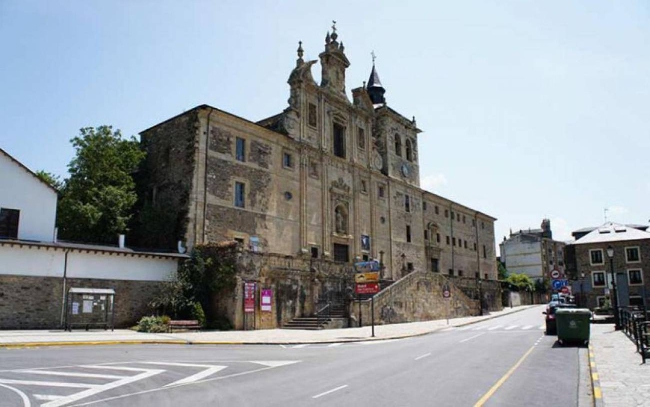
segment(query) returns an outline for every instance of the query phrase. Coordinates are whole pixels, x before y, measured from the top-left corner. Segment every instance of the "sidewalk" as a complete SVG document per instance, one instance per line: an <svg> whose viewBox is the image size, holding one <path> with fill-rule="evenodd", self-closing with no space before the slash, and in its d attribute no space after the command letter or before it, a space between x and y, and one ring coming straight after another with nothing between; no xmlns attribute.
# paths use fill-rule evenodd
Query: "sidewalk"
<svg viewBox="0 0 650 407"><path fill-rule="evenodd" d="M636 352L636 347L623 331L614 331L614 324L592 324L590 346L595 363L597 374L594 385L598 386L598 381L602 392L602 400L605 406L639 406L650 407L650 363L643 364L640 354Z"/></svg>
<svg viewBox="0 0 650 407"><path fill-rule="evenodd" d="M527 309L528 305L490 313L486 316L469 317L441 320L375 326L375 337L371 337L371 327L324 330L316 331L277 329L242 331L220 331L169 333L158 334L137 332L125 329L112 331L96 330L87 331L79 330L68 332L60 330L8 331L0 331L0 348L15 347L113 344L291 344L347 342L394 339L422 335L449 327L457 327L490 319Z"/></svg>

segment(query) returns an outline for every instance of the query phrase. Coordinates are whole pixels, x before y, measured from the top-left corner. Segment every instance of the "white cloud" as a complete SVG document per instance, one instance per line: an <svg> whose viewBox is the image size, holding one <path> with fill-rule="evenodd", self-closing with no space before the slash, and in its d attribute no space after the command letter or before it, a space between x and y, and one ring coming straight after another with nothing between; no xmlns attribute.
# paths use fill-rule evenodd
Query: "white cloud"
<svg viewBox="0 0 650 407"><path fill-rule="evenodd" d="M447 180L444 174L434 174L432 175L427 175L422 178L420 184L423 189L430 191L434 191L443 186L447 184Z"/></svg>

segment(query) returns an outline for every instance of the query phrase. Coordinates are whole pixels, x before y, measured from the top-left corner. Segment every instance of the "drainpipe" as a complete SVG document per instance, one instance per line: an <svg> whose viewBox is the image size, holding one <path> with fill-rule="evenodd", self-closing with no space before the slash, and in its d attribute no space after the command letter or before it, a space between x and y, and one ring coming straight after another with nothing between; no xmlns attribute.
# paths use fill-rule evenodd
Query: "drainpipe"
<svg viewBox="0 0 650 407"><path fill-rule="evenodd" d="M450 203L449 207L450 215L450 225L452 245L451 256L451 267L453 271L455 268L455 252L454 235L453 230L454 216L455 216L452 209L453 207L453 203Z"/></svg>
<svg viewBox="0 0 650 407"><path fill-rule="evenodd" d="M475 232L476 246L477 266L477 271L480 279L481 275L480 260L479 248L479 244L478 223L478 212L476 212L475 215Z"/></svg>
<svg viewBox="0 0 650 407"><path fill-rule="evenodd" d="M61 317L60 321L61 325L65 328L66 310L66 306L67 300L66 296L67 276L67 270L68 256L69 250L66 250L64 256L64 268L63 272L62 295Z"/></svg>
<svg viewBox="0 0 650 407"><path fill-rule="evenodd" d="M202 237L201 243L205 243L206 235L206 227L207 205L207 199L208 161L209 148L210 128L210 123L211 115L215 111L211 109L208 115L206 129L205 152L205 171L203 175L204 177L204 193L203 214ZM195 247L197 245L196 238L194 243Z"/></svg>

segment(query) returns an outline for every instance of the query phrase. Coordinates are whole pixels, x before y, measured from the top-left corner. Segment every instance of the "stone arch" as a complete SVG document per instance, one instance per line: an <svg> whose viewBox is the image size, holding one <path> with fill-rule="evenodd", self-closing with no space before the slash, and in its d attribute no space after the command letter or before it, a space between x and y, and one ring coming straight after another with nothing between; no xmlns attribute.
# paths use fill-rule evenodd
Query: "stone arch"
<svg viewBox="0 0 650 407"><path fill-rule="evenodd" d="M406 142L405 143L406 155L406 159L411 162L413 161L413 152L411 140L407 138Z"/></svg>

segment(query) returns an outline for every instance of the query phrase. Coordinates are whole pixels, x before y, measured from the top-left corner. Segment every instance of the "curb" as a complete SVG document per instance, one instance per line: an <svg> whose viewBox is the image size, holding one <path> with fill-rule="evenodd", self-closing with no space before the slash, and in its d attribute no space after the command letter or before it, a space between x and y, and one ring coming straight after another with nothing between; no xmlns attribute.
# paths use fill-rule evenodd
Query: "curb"
<svg viewBox="0 0 650 407"><path fill-rule="evenodd" d="M352 343L357 342L391 340L417 337L432 334L449 326L435 328L425 332L420 332L413 334L404 334L378 338L369 337L363 338L343 340L301 341L272 342L230 341L207 341L177 340L173 339L163 340L158 340L154 339L146 340L81 341L35 342L9 343L0 344L0 349L36 348L41 347L85 346L112 345L145 345L149 344L166 345L282 345L311 344ZM488 315L483 318L456 325L451 325L448 327L462 327L524 311L533 306L527 306L502 315Z"/></svg>
<svg viewBox="0 0 650 407"><path fill-rule="evenodd" d="M588 348L589 361L590 375L593 393L593 399L595 407L604 407L604 402L602 396L602 392L600 384L599 377L596 366L595 360L595 356L593 350L593 346L590 344Z"/></svg>

